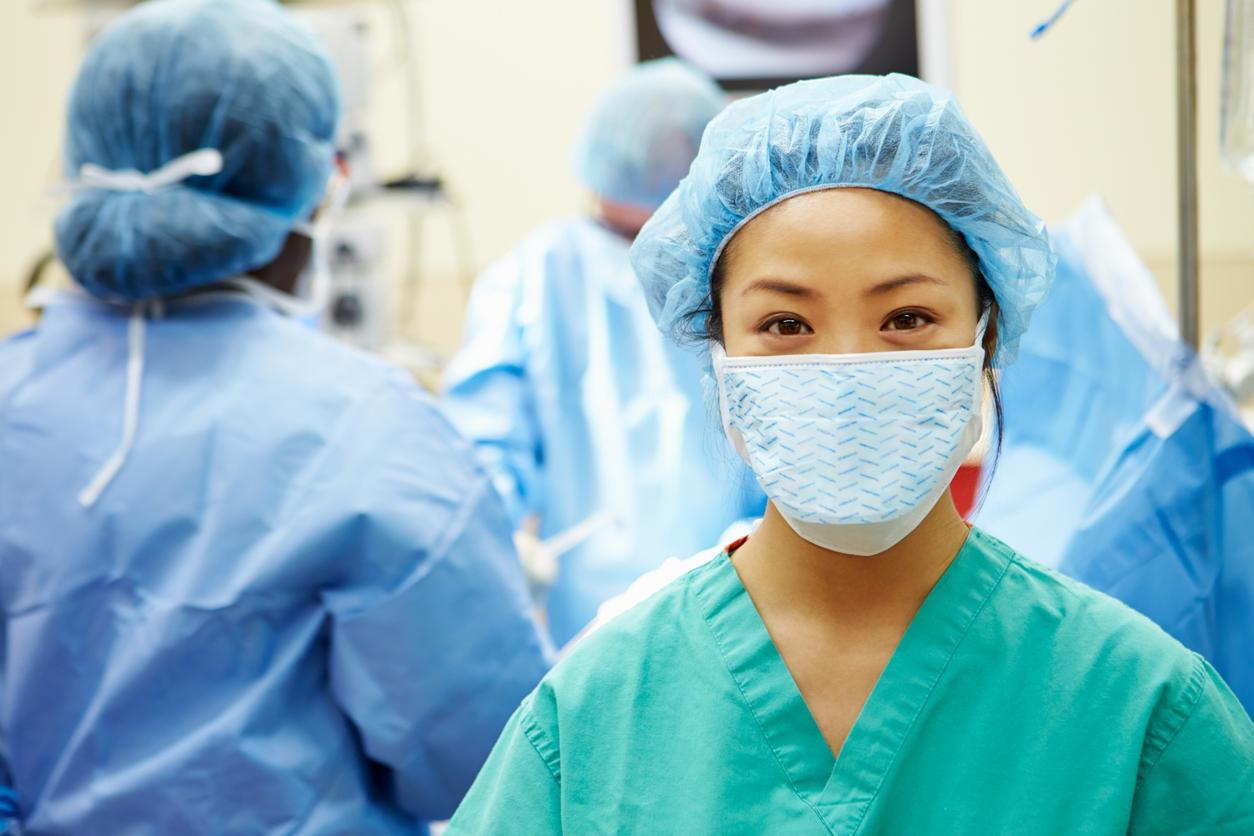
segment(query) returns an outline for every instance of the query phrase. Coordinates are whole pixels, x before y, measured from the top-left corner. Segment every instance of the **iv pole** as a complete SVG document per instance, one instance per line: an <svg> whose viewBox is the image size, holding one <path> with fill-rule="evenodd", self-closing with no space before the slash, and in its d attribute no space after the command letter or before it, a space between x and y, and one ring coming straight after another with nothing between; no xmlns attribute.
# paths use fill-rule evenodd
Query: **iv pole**
<svg viewBox="0 0 1254 836"><path fill-rule="evenodd" d="M1178 313L1181 339L1197 351L1199 344L1199 288L1197 147L1196 80L1196 29L1195 0L1176 0L1177 122L1178 232Z"/></svg>

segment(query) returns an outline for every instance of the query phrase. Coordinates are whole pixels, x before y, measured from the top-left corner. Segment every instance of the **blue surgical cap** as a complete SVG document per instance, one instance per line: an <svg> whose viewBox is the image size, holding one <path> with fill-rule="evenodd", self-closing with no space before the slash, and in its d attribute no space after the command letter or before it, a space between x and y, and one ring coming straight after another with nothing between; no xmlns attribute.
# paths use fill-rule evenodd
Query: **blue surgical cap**
<svg viewBox="0 0 1254 836"><path fill-rule="evenodd" d="M685 63L673 58L644 63L636 67L604 93L585 124L575 152L575 172L584 185L602 198L651 210L659 206L687 173L707 124L725 105L725 97L713 81Z"/></svg>
<svg viewBox="0 0 1254 836"><path fill-rule="evenodd" d="M1028 211L950 93L907 75L841 76L792 84L734 103L709 124L689 175L645 226L632 247L631 259L659 327L679 338L690 325L700 330L710 297L710 279L716 258L741 225L776 202L803 192L836 187L865 187L898 194L930 208L967 240L1000 307L997 364L1012 362L1033 309L1043 300L1052 281L1055 259L1044 224Z"/></svg>
<svg viewBox="0 0 1254 836"><path fill-rule="evenodd" d="M72 181L87 163L111 171L153 172L173 160L204 148L218 151L223 163L220 173L193 177L151 192L89 188L77 190L56 221L57 252L76 281L94 295L118 302L170 296L262 267L276 257L294 224L310 215L321 200L334 166L334 141L340 109L339 87L331 61L314 36L272 0L153 0L125 14L94 42L79 72L68 108L65 165Z"/></svg>

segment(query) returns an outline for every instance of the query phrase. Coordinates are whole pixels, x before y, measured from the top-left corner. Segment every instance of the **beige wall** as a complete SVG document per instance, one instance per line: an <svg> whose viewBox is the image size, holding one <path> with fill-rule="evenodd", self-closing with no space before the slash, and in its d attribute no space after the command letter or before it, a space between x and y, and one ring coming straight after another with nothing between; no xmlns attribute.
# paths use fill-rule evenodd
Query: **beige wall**
<svg viewBox="0 0 1254 836"><path fill-rule="evenodd" d="M1042 41L1030 42L1026 34L1054 1L949 0L950 81L1030 206L1049 221L1061 220L1091 192L1102 194L1174 304L1175 224L1173 6L1172 0L1086 0L1077 4ZM585 200L569 172L569 148L581 118L598 91L627 61L626 4L610 0L543 0L530 4L491 0L425 0L412 3L416 49L422 73L421 107L430 163L445 174L468 217L478 267L503 253L525 230L548 218L580 210ZM34 12L35 0L2 0L0 8L0 103L6 116L0 167L6 198L0 202L0 332L22 321L15 299L17 282L31 260L46 245L53 208L41 195L56 178L61 111L82 41L83 22L74 12ZM1215 327L1230 312L1254 300L1254 188L1220 166L1217 149L1219 69L1223 2L1199 0L1203 328ZM449 347L458 339L461 294L445 216L434 212L425 225L421 297L414 333L427 342ZM405 160L402 83L396 72L383 72L375 88L380 167L398 170ZM396 27L379 1L370 4L383 53ZM403 270L398 256L391 273Z"/></svg>
<svg viewBox="0 0 1254 836"><path fill-rule="evenodd" d="M1171 308L1175 309L1176 218L1174 0L1086 0L1077 3L1041 41L1029 42L1026 33L1054 3L953 0L953 83L973 121L977 124L1030 207L1050 222L1064 218L1090 192L1100 193L1140 254L1157 276ZM1202 264L1201 307L1204 332L1219 325L1241 307L1254 301L1254 188L1221 165L1218 148L1219 97L1224 3L1220 0L1198 0L1199 169Z"/></svg>
<svg viewBox="0 0 1254 836"><path fill-rule="evenodd" d="M46 186L53 182L57 167L61 109L80 53L82 28L74 16L59 14L34 14L31 0L9 0L0 3L0 110L4 115L0 138L0 333L5 333L25 321L16 299L18 284L35 257L48 246L53 205L45 197Z"/></svg>

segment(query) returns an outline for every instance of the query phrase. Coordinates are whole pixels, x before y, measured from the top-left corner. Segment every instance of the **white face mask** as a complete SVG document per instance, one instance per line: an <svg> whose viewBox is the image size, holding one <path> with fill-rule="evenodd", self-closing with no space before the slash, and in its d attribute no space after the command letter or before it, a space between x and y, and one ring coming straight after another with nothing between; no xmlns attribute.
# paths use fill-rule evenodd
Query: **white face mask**
<svg viewBox="0 0 1254 836"><path fill-rule="evenodd" d="M853 555L873 555L887 550L913 531L932 509L981 434L982 344L986 321L982 318L975 344L969 348L838 355L790 355L729 358L717 343L711 350L724 428L734 447L748 463L777 510L801 537L826 549Z"/></svg>

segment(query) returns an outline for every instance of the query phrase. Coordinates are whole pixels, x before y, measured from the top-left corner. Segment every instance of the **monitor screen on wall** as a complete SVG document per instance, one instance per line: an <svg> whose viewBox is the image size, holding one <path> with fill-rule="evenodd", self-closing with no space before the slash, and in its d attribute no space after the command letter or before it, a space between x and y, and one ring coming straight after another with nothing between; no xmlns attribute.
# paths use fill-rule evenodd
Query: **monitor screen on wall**
<svg viewBox="0 0 1254 836"><path fill-rule="evenodd" d="M640 61L675 55L708 72L728 90L760 90L802 79L845 73L877 73L900 72L919 75L919 60L915 0L634 0L638 56Z"/></svg>

